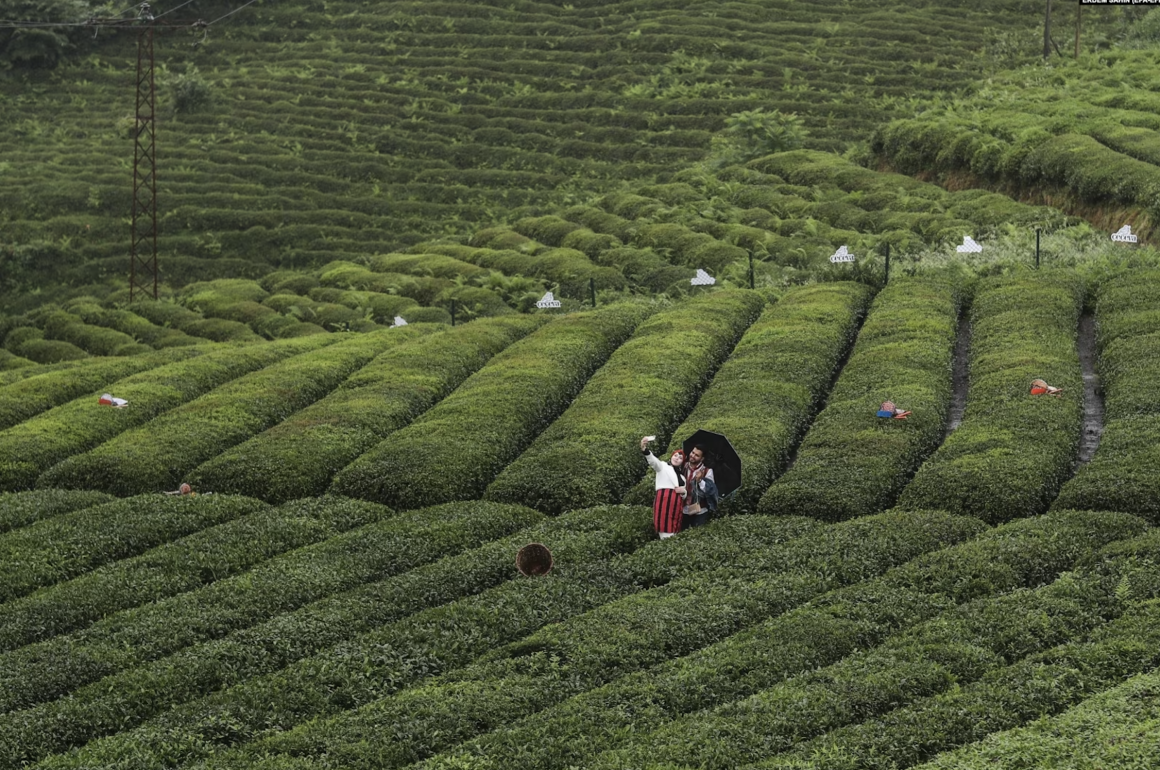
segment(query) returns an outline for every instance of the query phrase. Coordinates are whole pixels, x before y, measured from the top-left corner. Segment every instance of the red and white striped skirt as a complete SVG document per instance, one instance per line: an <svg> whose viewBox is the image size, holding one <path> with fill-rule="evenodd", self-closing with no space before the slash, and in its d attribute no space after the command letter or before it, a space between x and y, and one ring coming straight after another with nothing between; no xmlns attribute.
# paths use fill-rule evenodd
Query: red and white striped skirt
<svg viewBox="0 0 1160 770"><path fill-rule="evenodd" d="M654 527L658 533L676 533L681 531L683 520L683 510L684 502L675 489L663 489L657 491L654 501Z"/></svg>

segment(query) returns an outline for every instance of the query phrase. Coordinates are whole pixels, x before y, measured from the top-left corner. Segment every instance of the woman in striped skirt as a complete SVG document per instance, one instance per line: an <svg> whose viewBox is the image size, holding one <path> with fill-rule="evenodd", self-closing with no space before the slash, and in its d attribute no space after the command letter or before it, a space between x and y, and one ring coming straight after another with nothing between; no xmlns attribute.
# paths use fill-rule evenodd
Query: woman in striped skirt
<svg viewBox="0 0 1160 770"><path fill-rule="evenodd" d="M685 455L681 449L674 451L667 464L655 457L648 448L649 436L641 439L641 448L646 460L656 473L654 505L654 527L662 539L670 537L679 532L682 527L685 491L682 467Z"/></svg>

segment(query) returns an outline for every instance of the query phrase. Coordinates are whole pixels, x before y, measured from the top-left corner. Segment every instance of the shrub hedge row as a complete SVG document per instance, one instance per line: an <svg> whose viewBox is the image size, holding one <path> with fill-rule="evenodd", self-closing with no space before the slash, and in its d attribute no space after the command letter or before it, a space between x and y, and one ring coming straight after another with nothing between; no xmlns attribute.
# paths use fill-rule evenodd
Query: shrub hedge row
<svg viewBox="0 0 1160 770"><path fill-rule="evenodd" d="M177 329L158 325L135 313L128 310L105 308L95 304L85 303L69 304L67 309L89 324L110 328L128 335L140 342L158 349L203 343L207 341L187 334Z"/></svg>
<svg viewBox="0 0 1160 770"><path fill-rule="evenodd" d="M38 482L39 486L96 489L122 495L176 488L196 466L284 419L327 394L376 355L414 333L400 335L393 329L362 335L322 335L306 338L314 349L247 374L120 435L86 453L72 457L47 471Z"/></svg>
<svg viewBox="0 0 1160 770"><path fill-rule="evenodd" d="M899 506L919 508L938 507L994 523L1045 511L1073 470L1082 430L1084 393L1076 340L1084 289L1079 277L1063 270L985 279L977 289L971 311L971 340L968 400L963 422L925 462L900 497ZM1064 389L1063 399L1029 396L1030 382L1038 377Z"/></svg>
<svg viewBox="0 0 1160 770"><path fill-rule="evenodd" d="M380 698L419 679L462 664L491 648L521 637L542 626L582 613L635 589L632 578L612 555L637 549L650 538L650 513L642 508L619 506L577 512L522 531L515 536L361 589L336 596L209 645L118 675L116 689L97 682L60 701L0 717L4 764L19 764L89 740L82 748L45 760L45 767L87 767L112 761L147 768L196 761L278 725L285 727ZM550 547L556 565L550 574L536 579L515 578L515 551L530 540ZM460 505L483 516L508 507L474 501ZM137 729L126 729L162 712Z"/></svg>
<svg viewBox="0 0 1160 770"><path fill-rule="evenodd" d="M729 749L727 743L701 737L696 724L707 710L777 685L787 678L828 665L966 601L1048 582L1089 553L1092 546L1138 535L1146 529L1143 521L1127 515L1060 513L1023 519L914 559L874 579L873 547L864 549L851 539L845 555L836 547L814 564L829 564L836 572L830 584L855 583L817 598L806 606L768 620L692 654L629 675L514 724L496 726L493 731L430 763L429 767L453 767L456 761L484 769L526 770L588 765L596 754L634 745L623 752L624 766L642 766L670 746L674 753ZM840 524L823 531L845 529L852 537L861 535L871 542L888 535L901 537L931 513L893 511ZM945 521L972 522L976 532L985 526L975 520L938 514ZM363 754L353 742L340 757L347 761ZM774 549L769 556L774 564L788 549ZM847 542L842 538L834 538L834 547ZM799 542L819 541L813 535ZM369 736L370 749L379 745ZM336 739L335 751L345 747ZM949 545L959 538L945 537Z"/></svg>
<svg viewBox="0 0 1160 770"><path fill-rule="evenodd" d="M113 497L104 493L81 490L46 489L11 493L0 493L0 534L24 526L39 520L112 501Z"/></svg>
<svg viewBox="0 0 1160 770"><path fill-rule="evenodd" d="M192 336L203 338L218 342L255 342L262 339L245 323L219 318L205 318L199 313L169 301L142 301L131 304L127 309L157 325L176 328Z"/></svg>
<svg viewBox="0 0 1160 770"><path fill-rule="evenodd" d="M193 349L122 358L95 359L83 366L33 376L0 388L0 430L8 428L56 406L103 388L116 381L133 374L199 355L208 349ZM93 394L94 401L100 394Z"/></svg>
<svg viewBox="0 0 1160 770"><path fill-rule="evenodd" d="M961 295L956 285L947 278L928 276L893 280L876 298L852 352L822 410L803 439L793 466L768 489L757 505L761 513L817 516L826 520L839 520L888 508L915 469L942 438L951 396L951 367ZM889 400L914 413L906 420L881 419L875 416L881 402Z"/></svg>
<svg viewBox="0 0 1160 770"><path fill-rule="evenodd" d="M222 453L192 471L189 482L199 488L243 493L271 502L320 495L339 471L436 403L500 351L540 326L548 318L522 316L503 319L484 319L431 336L412 337L385 352L352 375L334 392L253 438ZM409 325L399 332L423 327Z"/></svg>
<svg viewBox="0 0 1160 770"><path fill-rule="evenodd" d="M385 503L401 510L480 496L488 484L572 401L592 374L653 310L641 304L622 304L557 318L500 353L437 405L338 473L331 487L335 493Z"/></svg>
<svg viewBox="0 0 1160 770"><path fill-rule="evenodd" d="M551 514L582 507L619 501L641 473L640 436L654 433L664 443L680 420L689 413L703 388L766 303L760 294L742 289L725 289L691 299L659 312L640 325L633 334L590 379L568 409L529 446L521 456L503 470L485 492L486 499L527 505Z"/></svg>
<svg viewBox="0 0 1160 770"><path fill-rule="evenodd" d="M111 502L48 518L0 535L0 602L7 602L42 588L77 576L109 562L130 557L162 544L215 525L253 513L267 507L265 503L250 498L212 495L180 498L151 495Z"/></svg>
<svg viewBox="0 0 1160 770"><path fill-rule="evenodd" d="M1160 317L1155 308L1160 295L1160 271L1150 270L1135 272L1107 282L1097 291L1097 313L1100 381L1105 397L1104 429L1095 455L1061 490L1054 506L1122 510L1139 514L1160 522L1160 479L1155 471L1160 455L1160 408L1148 398L1147 385L1160 375Z"/></svg>
<svg viewBox="0 0 1160 770"><path fill-rule="evenodd" d="M758 499L784 467L833 378L844 353L850 349L872 295L868 286L847 282L833 282L791 289L765 311L743 336L702 395L692 413L674 432L665 453L674 451L698 428L726 434L742 460L743 485L728 503L728 511L751 512ZM626 502L651 504L654 486L649 474L624 497Z"/></svg>
<svg viewBox="0 0 1160 770"><path fill-rule="evenodd" d="M57 486L51 467L68 457L84 451L187 401L191 400L235 378L318 345L316 341L290 341L260 346L220 350L137 374L110 384L105 388L130 402L128 408L114 409L98 406L95 398L87 396L73 400L0 432L0 490L19 490L32 488L39 476L48 472L46 487Z"/></svg>
<svg viewBox="0 0 1160 770"><path fill-rule="evenodd" d="M43 319L43 327L46 339L62 340L76 345L91 355L106 356L134 355L151 350L149 346L138 343L133 337L110 328L87 324L79 316L63 311L55 311Z"/></svg>
<svg viewBox="0 0 1160 770"><path fill-rule="evenodd" d="M1160 673L1150 672L1135 676L1122 684L1097 694L1059 715L1043 717L1024 726L990 734L976 742L937 756L928 762L918 766L916 770L1018 770L1029 767L1072 767L1081 770L1099 770L1103 768L1146 768L1154 764L1158 739L1155 705L1155 694L1160 684Z"/></svg>
<svg viewBox="0 0 1160 770"><path fill-rule="evenodd" d="M222 558L225 569L214 573L217 582L168 598L158 593L155 602L119 613L85 629L4 655L4 674L0 675L1 712L52 700L92 682L181 652L180 661L198 659L219 639L341 593L505 537L538 521L540 517L525 509L454 504L395 517L384 506L341 498L326 497L289 503L264 513L263 518L284 517L291 520L282 527L310 525L315 532L291 544L284 535L269 544L244 543L237 535L225 544L234 551L250 550L249 565L231 566ZM79 609L84 593L65 594L66 609ZM208 642L211 646L196 652L188 649ZM331 531L329 537L319 531L323 525ZM268 520L251 528L270 527Z"/></svg>
<svg viewBox="0 0 1160 770"><path fill-rule="evenodd" d="M1116 596L1116 583L1099 575L1068 573L1048 586L985 598L944 612L886 640L869 651L855 653L828 667L803 673L749 697L669 724L649 739L636 742L630 747L591 764L595 767L625 766L641 757L682 766L712 769L741 767L790 749L795 757L829 756L832 737L859 723L956 687L965 687L1020 660L1092 631L1125 610ZM828 733L814 741L801 741Z"/></svg>
<svg viewBox="0 0 1160 770"><path fill-rule="evenodd" d="M1081 638L991 672L978 681L930 696L878 718L836 731L815 742L804 744L792 755L762 763L761 768L821 768L837 770L912 766L937 754L979 740L995 732L1010 729L1073 706L1090 697L1160 665L1160 601L1151 600L1129 610L1123 616Z"/></svg>
<svg viewBox="0 0 1160 770"><path fill-rule="evenodd" d="M811 531L759 553L744 554L736 563L717 561L702 571L694 569L662 587L629 596L540 631L485 656L481 662L336 719L312 723L254 745L250 753L259 756L276 749L296 756L314 754L344 767L394 767L404 765L484 731L505 725L575 694L708 645L766 617L783 612L829 588L870 577L918 555L979 533L979 522L926 511L922 516L889 514ZM389 739L379 728L392 724ZM625 559L631 563L650 548Z"/></svg>

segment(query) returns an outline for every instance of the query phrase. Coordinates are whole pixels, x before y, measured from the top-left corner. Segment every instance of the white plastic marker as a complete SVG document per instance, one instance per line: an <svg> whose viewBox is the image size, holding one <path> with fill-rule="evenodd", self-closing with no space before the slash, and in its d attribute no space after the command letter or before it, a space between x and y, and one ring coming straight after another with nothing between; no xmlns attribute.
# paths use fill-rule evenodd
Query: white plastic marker
<svg viewBox="0 0 1160 770"><path fill-rule="evenodd" d="M854 255L850 254L846 245L842 245L830 258L831 263L851 263L855 261Z"/></svg>
<svg viewBox="0 0 1160 770"><path fill-rule="evenodd" d="M394 322L391 327L399 327L407 325L407 322L400 316L395 316Z"/></svg>
<svg viewBox="0 0 1160 770"><path fill-rule="evenodd" d="M1132 234L1130 225L1126 224L1119 230L1115 233L1111 235L1111 240L1115 242L1132 243L1137 243L1138 239L1136 235Z"/></svg>
<svg viewBox="0 0 1160 770"><path fill-rule="evenodd" d="M691 285L698 286L714 285L716 281L713 277L708 274L704 269L697 269L696 274L690 281Z"/></svg>
<svg viewBox="0 0 1160 770"><path fill-rule="evenodd" d="M978 253L982 251L982 246L975 241L969 236L964 236L963 244L956 247L956 251L959 253Z"/></svg>
<svg viewBox="0 0 1160 770"><path fill-rule="evenodd" d="M542 309L553 308L561 308L561 302L555 299L552 292L548 291L541 299L535 303L535 306Z"/></svg>

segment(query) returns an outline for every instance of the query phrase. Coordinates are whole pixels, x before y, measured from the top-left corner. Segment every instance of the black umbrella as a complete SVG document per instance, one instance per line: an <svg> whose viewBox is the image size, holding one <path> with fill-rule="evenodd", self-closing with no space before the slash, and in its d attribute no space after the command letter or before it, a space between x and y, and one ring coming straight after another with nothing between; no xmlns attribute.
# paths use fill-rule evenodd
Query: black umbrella
<svg viewBox="0 0 1160 770"><path fill-rule="evenodd" d="M720 495L724 498L741 487L741 462L740 457L727 438L721 434L704 430L698 430L682 443L686 458L695 446L701 446L704 452L706 465L713 469L715 482Z"/></svg>

